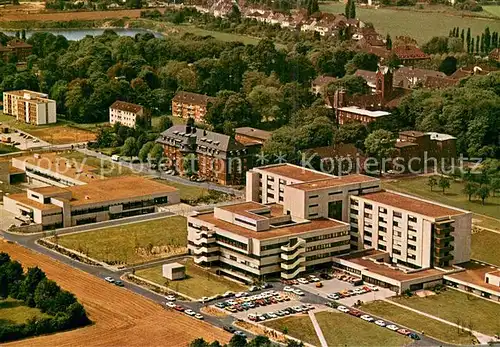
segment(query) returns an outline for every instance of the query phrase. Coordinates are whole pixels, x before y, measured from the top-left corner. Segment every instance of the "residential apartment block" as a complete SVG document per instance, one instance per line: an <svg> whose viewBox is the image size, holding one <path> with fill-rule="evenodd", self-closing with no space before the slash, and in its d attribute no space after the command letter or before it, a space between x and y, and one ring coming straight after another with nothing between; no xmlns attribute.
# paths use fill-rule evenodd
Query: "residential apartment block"
<svg viewBox="0 0 500 347"><path fill-rule="evenodd" d="M207 110L208 103L215 99L205 95L182 91L181 91L176 94L172 100L172 114L177 117L186 118L192 118L198 123L204 123L204 118L206 114Z"/></svg>
<svg viewBox="0 0 500 347"><path fill-rule="evenodd" d="M57 119L56 112L56 101L49 99L47 94L25 90L3 92L3 113L10 115L15 116L17 120L28 124L37 125L56 123Z"/></svg>
<svg viewBox="0 0 500 347"><path fill-rule="evenodd" d="M350 197L350 208L351 242L355 249L371 248L388 253L394 263L413 268L447 267L451 265L470 261L470 253L472 213L398 193L380 191L366 195Z"/></svg>
<svg viewBox="0 0 500 347"><path fill-rule="evenodd" d="M23 193L13 194L4 196L3 201L5 210L19 216L24 216L37 225L41 231L98 222L155 212L158 205L172 204L180 201L178 189L151 180L136 176L124 176L119 177L95 181L85 185L77 185L69 187L58 187L52 186L29 189Z"/></svg>
<svg viewBox="0 0 500 347"><path fill-rule="evenodd" d="M110 124L119 123L123 125L131 128L135 128L139 120L143 120L146 116L143 107L139 105L122 101L116 101L109 107L109 120Z"/></svg>
<svg viewBox="0 0 500 347"><path fill-rule="evenodd" d="M8 62L11 54L15 56L18 62L25 62L27 57L32 54L32 45L29 44L19 39L15 39L8 42L6 46L0 45L0 54L3 61Z"/></svg>
<svg viewBox="0 0 500 347"><path fill-rule="evenodd" d="M162 144L164 148L164 154L168 161L168 168L173 169L181 175L194 175L221 184L241 184L244 180L244 173L253 166L254 150L259 149L252 145L246 146L229 136L194 127L178 125L168 129L160 135L156 142Z"/></svg>

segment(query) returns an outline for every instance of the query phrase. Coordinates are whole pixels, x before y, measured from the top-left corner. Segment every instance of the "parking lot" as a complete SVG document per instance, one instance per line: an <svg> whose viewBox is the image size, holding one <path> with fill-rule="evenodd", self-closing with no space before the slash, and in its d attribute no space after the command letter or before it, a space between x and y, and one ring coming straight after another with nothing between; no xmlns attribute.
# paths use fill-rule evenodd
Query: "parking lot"
<svg viewBox="0 0 500 347"><path fill-rule="evenodd" d="M49 143L36 138L28 134L21 131L15 132L11 131L10 133L3 135L11 138L11 143L19 143L15 147L21 150L26 150L34 148L44 147L50 145Z"/></svg>
<svg viewBox="0 0 500 347"><path fill-rule="evenodd" d="M301 284L294 286L303 290L326 298L328 294L339 292L346 290L353 290L357 288L361 288L365 285L355 286L348 282L333 278L329 280L323 280L320 282L324 285L320 288L316 287L316 283ZM335 300L342 304L351 306L359 300L366 302L383 299L396 295L396 293L388 289L379 287L377 291L371 291L367 293L352 296Z"/></svg>
<svg viewBox="0 0 500 347"><path fill-rule="evenodd" d="M300 306L304 304L297 300L292 300L288 301L282 302L266 306L262 306L251 309L241 312L234 313L232 314L235 318L240 319L248 319L248 314L261 315L267 313L272 313L270 312L276 313L277 311L284 310L290 307ZM312 305L316 308L319 307L316 305ZM282 318L279 315L278 318Z"/></svg>

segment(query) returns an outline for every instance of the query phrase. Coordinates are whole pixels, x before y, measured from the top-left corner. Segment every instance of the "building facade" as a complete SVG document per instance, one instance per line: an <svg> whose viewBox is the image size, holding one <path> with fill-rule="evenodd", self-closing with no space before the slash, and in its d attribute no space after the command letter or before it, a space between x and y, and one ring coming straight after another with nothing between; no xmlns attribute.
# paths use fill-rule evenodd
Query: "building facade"
<svg viewBox="0 0 500 347"><path fill-rule="evenodd" d="M205 95L188 92L181 91L176 94L172 100L172 114L177 117L180 117L185 119L189 118L193 118L197 123L205 123L204 118L206 114L207 110L208 103L214 100L214 98Z"/></svg>
<svg viewBox="0 0 500 347"><path fill-rule="evenodd" d="M48 230L92 223L156 212L156 206L176 203L180 202L179 191L175 188L137 176L123 176L115 178L96 181L85 185L78 185L64 188L52 186L29 189L23 193L4 196L3 200L4 208L17 216L27 218L33 223L39 224L40 230Z"/></svg>
<svg viewBox="0 0 500 347"><path fill-rule="evenodd" d="M143 120L146 116L143 107L139 105L122 101L116 101L109 107L109 120L110 124L119 123L123 125L131 128L135 128L139 120Z"/></svg>
<svg viewBox="0 0 500 347"><path fill-rule="evenodd" d="M25 62L28 56L32 54L32 45L20 40L15 39L8 42L6 46L0 45L0 53L4 62L8 62L11 54L14 55L18 62Z"/></svg>
<svg viewBox="0 0 500 347"><path fill-rule="evenodd" d="M253 167L253 162L255 146L246 146L229 136L193 127L181 125L177 125L168 129L160 135L156 142L161 144L164 148L164 155L167 159L166 167L174 170L179 174L187 176L196 176L214 182L221 184L241 184L244 180L246 171Z"/></svg>
<svg viewBox="0 0 500 347"><path fill-rule="evenodd" d="M28 124L37 125L42 125L55 123L57 122L56 109L56 101L49 99L47 94L25 90L3 92L3 101L4 113L10 115L15 116L17 120Z"/></svg>

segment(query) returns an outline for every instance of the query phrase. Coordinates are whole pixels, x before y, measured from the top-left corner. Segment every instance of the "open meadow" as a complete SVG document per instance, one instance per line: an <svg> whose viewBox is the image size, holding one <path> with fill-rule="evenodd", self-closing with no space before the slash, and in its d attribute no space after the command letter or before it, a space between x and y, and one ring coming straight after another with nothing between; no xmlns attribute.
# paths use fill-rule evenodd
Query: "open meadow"
<svg viewBox="0 0 500 347"><path fill-rule="evenodd" d="M39 309L26 306L23 302L15 299L8 298L6 299L0 300L0 329L2 325L11 324L21 324L25 323L30 319L37 318L37 319L49 317L47 314L42 313Z"/></svg>
<svg viewBox="0 0 500 347"><path fill-rule="evenodd" d="M72 292L83 305L94 324L80 329L53 334L10 343L9 346L55 346L62 347L85 346L149 346L161 344L171 346L186 346L195 339L201 337L209 341L217 340L223 343L227 343L231 336L222 330L204 322L198 321L183 314L168 310L155 303L128 290L111 285L101 279L54 260L46 256L36 253L17 245L0 241L0 252L8 252L12 259L20 261L26 267L38 266L45 272L48 278L55 281L64 289Z"/></svg>
<svg viewBox="0 0 500 347"><path fill-rule="evenodd" d="M112 264L132 264L144 262L173 255L186 253L187 234L186 219L180 215L143 222L138 222L112 227L71 234L57 237L51 236L50 240L60 245L77 251L97 260Z"/></svg>
<svg viewBox="0 0 500 347"><path fill-rule="evenodd" d="M490 27L490 31L500 31L500 20L480 18L468 17L444 13L431 13L407 10L400 10L389 8L385 8L371 9L358 6L356 10L357 17L363 21L372 23L378 32L384 36L389 33L393 39L397 36L404 35L413 37L421 44L425 43L435 36L448 36L449 31L454 27L466 28L470 27L473 37L482 33L486 27ZM341 2L320 2L320 11L335 13L344 13L345 5Z"/></svg>

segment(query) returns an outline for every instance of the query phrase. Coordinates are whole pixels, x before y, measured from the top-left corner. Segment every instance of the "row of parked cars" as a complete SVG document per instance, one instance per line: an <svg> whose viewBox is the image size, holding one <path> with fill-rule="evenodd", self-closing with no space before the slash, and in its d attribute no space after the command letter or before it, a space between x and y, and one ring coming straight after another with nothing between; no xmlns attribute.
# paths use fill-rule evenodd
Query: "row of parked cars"
<svg viewBox="0 0 500 347"><path fill-rule="evenodd" d="M290 301L290 297L288 295L272 290L258 294L242 296L216 303L214 306L218 308L227 310L234 313L240 311L245 311L253 308L275 304L279 302Z"/></svg>
<svg viewBox="0 0 500 347"><path fill-rule="evenodd" d="M105 277L104 280L109 283L114 284L117 286L122 287L124 287L124 285L122 281L120 280L115 280L114 278L107 276L109 277Z"/></svg>
<svg viewBox="0 0 500 347"><path fill-rule="evenodd" d="M309 275L306 277L288 280L282 280L282 284L283 283L287 285L291 285L306 284L314 282L320 282L322 278L323 279L327 280L328 279L332 279L330 275L326 273L320 273L319 277L313 274Z"/></svg>
<svg viewBox="0 0 500 347"><path fill-rule="evenodd" d="M249 296L251 292L256 292L258 291L268 289L273 287L270 283L264 283L260 285L254 285L249 288L249 292L236 292L228 291L222 294L218 294L212 297L203 297L198 301L205 303L223 298L240 298Z"/></svg>
<svg viewBox="0 0 500 347"><path fill-rule="evenodd" d="M335 307L338 311L352 315L352 316L360 318L364 320L375 324L381 327L384 327L388 329L409 337L415 340L419 340L421 338L417 334L409 330L402 328L390 323L386 322L382 320L376 319L367 314L355 309L340 305L340 306Z"/></svg>
<svg viewBox="0 0 500 347"><path fill-rule="evenodd" d="M377 286L370 284L365 285L365 286L352 289L345 289L339 292L331 293L327 295L327 298L334 300L336 300L366 293L379 290Z"/></svg>
<svg viewBox="0 0 500 347"><path fill-rule="evenodd" d="M202 320L204 319L203 315L194 311L190 309L187 309L180 305L176 304L172 301L167 301L165 304L167 308L170 308L175 310L179 312L182 312L189 316L191 316L197 319Z"/></svg>
<svg viewBox="0 0 500 347"><path fill-rule="evenodd" d="M356 285L363 282L360 278L347 274L342 271L338 271L338 270L333 273L333 278L350 283Z"/></svg>
<svg viewBox="0 0 500 347"><path fill-rule="evenodd" d="M247 317L249 320L258 322L281 317L287 316L293 314L306 312L315 308L313 305L309 304L302 304L304 305L289 307L274 312L270 312L259 314L249 314Z"/></svg>

